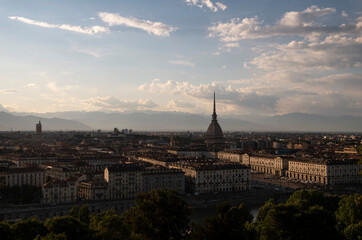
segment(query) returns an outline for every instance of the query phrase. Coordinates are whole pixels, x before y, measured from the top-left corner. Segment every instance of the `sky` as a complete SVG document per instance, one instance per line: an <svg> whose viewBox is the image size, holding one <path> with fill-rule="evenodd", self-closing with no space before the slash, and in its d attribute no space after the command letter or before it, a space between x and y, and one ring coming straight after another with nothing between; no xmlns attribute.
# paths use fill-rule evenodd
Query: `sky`
<svg viewBox="0 0 362 240"><path fill-rule="evenodd" d="M322 1L296 0L126 0L119 1L75 0L0 0L0 104L7 110L13 112L108 111L128 112L137 111L174 111L207 114L211 114L213 93L216 92L218 114L233 116L260 115L278 115L299 112L327 116L362 115L362 0L326 0Z"/></svg>

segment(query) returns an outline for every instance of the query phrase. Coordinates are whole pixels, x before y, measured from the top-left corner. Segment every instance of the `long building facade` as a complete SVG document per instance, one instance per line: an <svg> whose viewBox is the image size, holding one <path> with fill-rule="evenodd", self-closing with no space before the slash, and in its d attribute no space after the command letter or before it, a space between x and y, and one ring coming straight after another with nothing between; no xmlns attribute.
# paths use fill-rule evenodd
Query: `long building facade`
<svg viewBox="0 0 362 240"><path fill-rule="evenodd" d="M359 176L360 166L357 162L357 160L325 160L309 158L298 158L293 160L289 161L289 168L287 172L287 178L293 179L321 184L336 184L357 183L361 183L361 177Z"/></svg>
<svg viewBox="0 0 362 240"><path fill-rule="evenodd" d="M45 171L42 169L35 167L23 167L21 168L4 168L0 169L0 185L2 186L6 186L10 187L28 185L41 187L45 182L46 180L45 175Z"/></svg>
<svg viewBox="0 0 362 240"><path fill-rule="evenodd" d="M250 169L242 164L232 163L212 163L208 162L204 163L196 162L179 162L170 164L169 168L175 168L180 169L185 172L186 182L186 192L201 193L222 192L239 191L246 190L250 189Z"/></svg>

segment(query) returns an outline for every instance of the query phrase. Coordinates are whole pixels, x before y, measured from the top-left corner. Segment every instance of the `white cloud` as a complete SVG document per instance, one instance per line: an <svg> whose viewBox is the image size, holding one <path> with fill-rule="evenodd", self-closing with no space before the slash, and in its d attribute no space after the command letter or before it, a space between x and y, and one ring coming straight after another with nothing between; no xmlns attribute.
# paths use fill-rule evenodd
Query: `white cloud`
<svg viewBox="0 0 362 240"><path fill-rule="evenodd" d="M2 108L0 104L0 111L4 111L15 112L19 111L19 107L15 104L7 104L9 105L4 105Z"/></svg>
<svg viewBox="0 0 362 240"><path fill-rule="evenodd" d="M284 114L294 112L298 112L328 115L362 115L362 96L359 91L362 87L362 73L350 73L332 74L317 78L310 74L303 72L286 71L280 70L278 71L271 71L260 77L255 78L230 81L230 84L239 84L245 91L247 89L252 92L256 92L262 95L274 96L278 98L278 103L275 109L275 114Z"/></svg>
<svg viewBox="0 0 362 240"><path fill-rule="evenodd" d="M9 19L13 20L17 20L28 24L37 26L45 28L55 28L70 31L84 34L93 35L104 32L109 32L109 29L105 27L99 26L84 27L72 25L64 24L51 24L44 22L34 20L22 17L16 16L10 16Z"/></svg>
<svg viewBox="0 0 362 240"><path fill-rule="evenodd" d="M161 82L158 78L149 83L145 83L139 87L139 89L153 93L161 94L178 95L183 95L187 97L191 97L195 99L202 100L211 101L214 91L216 91L218 101L226 105L232 105L238 107L254 108L254 110L265 111L273 111L277 106L278 101L278 97L273 96L269 95L264 95L259 93L255 91L250 90L241 88L235 88L230 85L226 87L220 84L216 83L207 84L193 85L188 82L178 82L170 80L166 82Z"/></svg>
<svg viewBox="0 0 362 240"><path fill-rule="evenodd" d="M196 107L196 105L192 103L180 100L170 100L167 106L169 108L174 109L172 110L187 109L192 109Z"/></svg>
<svg viewBox="0 0 362 240"><path fill-rule="evenodd" d="M35 87L37 85L34 83L29 83L25 86L28 87Z"/></svg>
<svg viewBox="0 0 362 240"><path fill-rule="evenodd" d="M170 61L169 62L169 63L177 65L181 65L190 67L194 68L195 66L196 65L192 62L183 60L172 60Z"/></svg>
<svg viewBox="0 0 362 240"><path fill-rule="evenodd" d="M332 34L361 34L362 20L358 18L353 22L347 24L343 24L339 26L328 26L323 23L323 17L333 14L337 11L333 8L319 8L316 6L312 6L300 12L287 12L275 25L262 25L263 23L258 16L243 19L235 18L231 19L230 22L222 23L220 22L208 28L209 33L209 37L216 37L223 42L236 42L245 39L268 38L278 36L299 36L311 39L317 39L315 38L321 35Z"/></svg>
<svg viewBox="0 0 362 240"><path fill-rule="evenodd" d="M216 2L215 5L220 9L224 11L226 10L227 6L224 4L220 2Z"/></svg>
<svg viewBox="0 0 362 240"><path fill-rule="evenodd" d="M60 87L57 86L57 82L53 81L52 82L48 82L47 85L48 89L49 89L55 92L65 92L63 91L74 89L80 87L77 85L67 85Z"/></svg>
<svg viewBox="0 0 362 240"><path fill-rule="evenodd" d="M277 71L270 71L261 76L248 79L232 80L227 83L195 84L185 81L161 81L158 79L142 84L138 89L153 94L171 98L168 103L167 107L179 111L202 112L207 109L212 101L213 92L216 91L219 112L223 114L235 114L241 112L245 114L284 114L294 112L298 112L328 115L362 115L362 96L359 91L362 87L362 73L344 73L325 75L317 78L308 71L304 71L298 72L286 70L279 70ZM191 103L200 108L196 111L192 107L186 105ZM180 101L172 100L176 97L179 99L187 99L187 102Z"/></svg>
<svg viewBox="0 0 362 240"><path fill-rule="evenodd" d="M263 53L259 56L256 57L249 63L263 70L271 70L280 68L292 70L297 72L300 71L310 70L321 71L341 69L352 68L357 68L361 66L362 62L362 38L347 37L345 36L336 35L332 36L329 36L319 42L293 41L288 44L277 45L275 50L270 51Z"/></svg>
<svg viewBox="0 0 362 240"><path fill-rule="evenodd" d="M227 48L238 48L239 47L239 43L235 42L230 42L232 43L226 43L225 46Z"/></svg>
<svg viewBox="0 0 362 240"><path fill-rule="evenodd" d="M158 36L167 37L171 34L170 33L176 30L176 28L172 26L164 24L165 23L159 22L154 22L147 20L142 20L134 18L129 18L123 17L118 14L103 12L97 13L103 22L104 21L106 23L110 26L120 25L124 25L130 27L137 28L145 31L149 33Z"/></svg>
<svg viewBox="0 0 362 240"><path fill-rule="evenodd" d="M137 100L121 100L117 98L110 96L106 96L108 97L96 97L86 100L84 100L81 102L91 108L122 111L135 110L141 110L153 108L157 107L158 105L152 101L148 99L144 100L143 99Z"/></svg>
<svg viewBox="0 0 362 240"><path fill-rule="evenodd" d="M210 9L211 11L216 12L220 9L220 10L225 11L227 7L226 5L220 2L216 2L215 4L210 0L185 0L186 3L190 5L197 6L201 8L205 7Z"/></svg>
<svg viewBox="0 0 362 240"><path fill-rule="evenodd" d="M282 26L298 27L301 26L306 27L315 25L315 21L321 17L324 16L332 14L336 12L336 9L332 8L318 8L318 7L314 5L310 7L301 12L293 11L285 13L284 15L279 22Z"/></svg>
<svg viewBox="0 0 362 240"><path fill-rule="evenodd" d="M57 88L56 82L49 82L47 85L47 87L51 90L55 92L59 91L58 86Z"/></svg>

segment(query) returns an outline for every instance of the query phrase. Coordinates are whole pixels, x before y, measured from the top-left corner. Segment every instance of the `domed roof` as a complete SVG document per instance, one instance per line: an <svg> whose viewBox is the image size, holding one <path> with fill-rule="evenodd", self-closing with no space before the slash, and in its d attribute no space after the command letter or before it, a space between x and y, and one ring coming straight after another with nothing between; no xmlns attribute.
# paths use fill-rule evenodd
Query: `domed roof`
<svg viewBox="0 0 362 240"><path fill-rule="evenodd" d="M209 144L220 144L224 143L224 136L221 128L217 120L216 110L215 97L215 92L214 94L214 107L213 111L212 120L207 130L206 135L206 143Z"/></svg>
<svg viewBox="0 0 362 240"><path fill-rule="evenodd" d="M221 128L217 120L212 120L212 121L209 126L206 133L206 138L223 138L223 133Z"/></svg>

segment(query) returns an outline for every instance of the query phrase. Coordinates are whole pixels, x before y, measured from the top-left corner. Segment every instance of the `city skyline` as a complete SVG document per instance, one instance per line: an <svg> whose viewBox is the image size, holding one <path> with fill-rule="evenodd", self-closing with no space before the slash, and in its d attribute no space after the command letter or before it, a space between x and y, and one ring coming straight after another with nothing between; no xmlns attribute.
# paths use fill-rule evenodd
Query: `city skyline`
<svg viewBox="0 0 362 240"><path fill-rule="evenodd" d="M216 92L219 114L231 116L256 115L274 115L298 112L328 116L341 116L345 115L362 116L362 67L362 3L358 1L267 1L188 0L160 1L110 1L100 3L96 1L65 1L54 3L46 1L4 1L0 8L0 23L3 27L3 33L0 37L0 77L0 104L10 112L107 111L127 112L148 110L157 111L174 111L209 114L212 108L212 93Z"/></svg>

